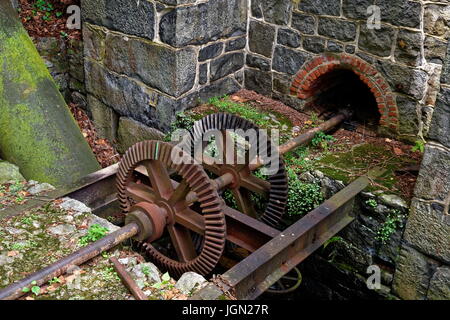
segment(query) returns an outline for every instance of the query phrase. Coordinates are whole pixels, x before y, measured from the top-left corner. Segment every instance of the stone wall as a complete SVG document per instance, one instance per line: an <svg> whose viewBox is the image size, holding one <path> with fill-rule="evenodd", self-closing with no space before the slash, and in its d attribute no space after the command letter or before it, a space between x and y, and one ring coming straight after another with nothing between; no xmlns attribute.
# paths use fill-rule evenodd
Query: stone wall
<svg viewBox="0 0 450 320"><path fill-rule="evenodd" d="M247 41L247 0L211 0L205 1L185 0L136 1L126 0L91 0L82 2L85 77L88 106L94 121L99 127L104 128L103 135L113 141L117 138L117 131L127 131L128 129L119 127L133 121L119 121L122 119L135 120L147 126L167 130L174 119L176 113L191 107L212 97L237 91L242 87L245 54L243 50Z"/></svg>
<svg viewBox="0 0 450 320"><path fill-rule="evenodd" d="M450 198L450 78L448 73L450 62L447 60L444 66L441 89L437 101L429 135L431 141L426 147L424 158L415 191L415 196L411 208L410 216L406 227L398 270L395 275L394 289L401 298L408 299L450 299Z"/></svg>
<svg viewBox="0 0 450 320"><path fill-rule="evenodd" d="M300 74L299 80L308 74L301 73L311 60L317 57L330 56L339 61L354 57L354 61L364 60L379 73L380 85L375 85L376 89L393 94L393 101L379 102L385 109L379 111L385 115L380 124L398 132L403 139L415 141L417 136L426 136L429 130L446 54L446 48L450 31L449 27L450 7L447 1L371 0L297 0L252 0L249 21L249 36L247 50L245 74L245 87L275 97L294 107L302 109L304 105L302 95L298 94L298 87L292 87L295 78ZM367 7L375 4L381 8L381 30L372 30L367 27ZM343 61L339 67L357 71L358 62L352 63ZM312 82L318 77L329 70L322 71L318 70L315 77L306 79ZM369 74L361 72L361 79ZM382 89L386 81L389 88Z"/></svg>

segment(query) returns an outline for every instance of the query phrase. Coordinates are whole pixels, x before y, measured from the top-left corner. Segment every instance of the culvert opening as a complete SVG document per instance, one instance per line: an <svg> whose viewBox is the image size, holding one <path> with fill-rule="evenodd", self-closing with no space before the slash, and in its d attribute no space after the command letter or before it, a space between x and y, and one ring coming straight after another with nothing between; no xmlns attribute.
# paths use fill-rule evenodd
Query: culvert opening
<svg viewBox="0 0 450 320"><path fill-rule="evenodd" d="M347 122L348 129L354 129L360 125L376 130L380 122L381 117L376 99L368 86L353 71L345 69L337 69L329 72L317 78L311 86L309 93L310 97L305 106L305 111L310 112L316 112L321 118L327 118L341 109L349 109L353 111L353 116L351 120Z"/></svg>

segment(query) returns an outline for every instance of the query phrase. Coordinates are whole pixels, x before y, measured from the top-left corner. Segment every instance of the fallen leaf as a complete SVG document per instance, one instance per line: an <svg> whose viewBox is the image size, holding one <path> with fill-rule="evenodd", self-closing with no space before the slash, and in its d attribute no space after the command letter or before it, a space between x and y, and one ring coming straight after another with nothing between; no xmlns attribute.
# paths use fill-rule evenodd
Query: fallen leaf
<svg viewBox="0 0 450 320"><path fill-rule="evenodd" d="M13 257L18 255L20 253L17 251L9 251L7 254L8 257Z"/></svg>
<svg viewBox="0 0 450 320"><path fill-rule="evenodd" d="M404 152L399 148L394 147L393 150L395 155L400 156L404 154Z"/></svg>

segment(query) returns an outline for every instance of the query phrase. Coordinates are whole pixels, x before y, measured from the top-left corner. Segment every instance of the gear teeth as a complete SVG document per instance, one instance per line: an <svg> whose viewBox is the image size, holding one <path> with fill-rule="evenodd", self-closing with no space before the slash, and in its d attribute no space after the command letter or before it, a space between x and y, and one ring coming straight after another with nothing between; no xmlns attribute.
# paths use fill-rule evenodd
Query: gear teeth
<svg viewBox="0 0 450 320"><path fill-rule="evenodd" d="M205 134L211 130L221 130L242 129L244 130L255 129L258 134L256 139L248 142L257 145L258 149L258 154L267 154L271 156L272 150L269 139L267 145L259 145L260 137L262 133L256 125L240 117L227 113L215 113L207 116L196 122L190 132L190 136L196 141L202 141ZM288 184L287 175L283 160L279 159L280 164L278 172L273 175L268 177L268 181L270 185L268 200L265 212L260 216L260 220L277 228L284 214L287 203L288 191Z"/></svg>
<svg viewBox="0 0 450 320"><path fill-rule="evenodd" d="M129 149L125 154L119 166L117 177L117 186L119 202L124 213L128 213L133 204L127 196L125 191L127 187L133 179L133 174L136 167L143 162L149 160L157 160L164 164L168 169L172 169L182 176L183 180L189 185L190 189L200 195L199 200L205 224L205 237L203 243L200 238L200 245L201 249L199 255L191 261L183 262L176 261L164 255L157 250L149 243L143 242L138 244L138 247L145 251L151 260L160 267L169 271L171 275L176 277L188 271L193 271L205 275L209 274L217 264L224 250L226 233L225 217L222 211L221 200L211 181L201 166L192 164L186 164L174 165L171 159L171 154L174 147L170 144L165 142L152 140L138 143Z"/></svg>

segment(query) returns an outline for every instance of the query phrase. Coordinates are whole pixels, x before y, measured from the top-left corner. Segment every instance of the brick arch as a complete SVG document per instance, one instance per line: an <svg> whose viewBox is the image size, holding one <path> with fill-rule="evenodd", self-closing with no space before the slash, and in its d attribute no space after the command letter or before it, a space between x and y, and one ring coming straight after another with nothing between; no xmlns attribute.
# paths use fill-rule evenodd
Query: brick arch
<svg viewBox="0 0 450 320"><path fill-rule="evenodd" d="M318 78L334 70L345 69L353 71L370 89L376 100L381 117L380 122L380 126L386 127L397 132L399 123L398 120L398 109L393 95L389 85L382 75L373 67L368 63L358 57L346 54L340 54L338 55L324 55L316 57L305 63L301 70L297 74L294 79L290 90L291 94L301 99L307 99L312 97L315 93L314 85Z"/></svg>

